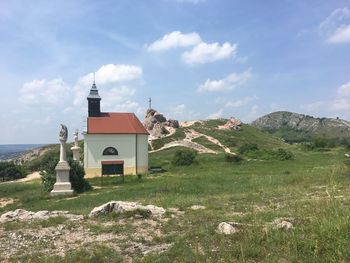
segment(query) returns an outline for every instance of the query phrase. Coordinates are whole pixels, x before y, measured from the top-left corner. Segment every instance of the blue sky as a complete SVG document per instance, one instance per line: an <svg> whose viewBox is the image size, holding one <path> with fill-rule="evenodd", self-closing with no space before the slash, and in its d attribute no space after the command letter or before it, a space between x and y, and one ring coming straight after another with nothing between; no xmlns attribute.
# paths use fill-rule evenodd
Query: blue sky
<svg viewBox="0 0 350 263"><path fill-rule="evenodd" d="M340 117L350 121L350 1L288 0L250 1L216 0L141 0L28 1L3 0L0 4L0 71L1 89L0 120L3 124L0 135L0 144L13 143L56 143L60 123L66 123L71 133L77 128L82 129L83 121L87 114L87 104L86 97L92 83L92 72L96 72L96 82L102 98L102 111L135 112L142 120L148 104L148 98L152 97L153 107L167 116L181 120L187 120L234 116L246 122L273 111L286 110L322 117Z"/></svg>

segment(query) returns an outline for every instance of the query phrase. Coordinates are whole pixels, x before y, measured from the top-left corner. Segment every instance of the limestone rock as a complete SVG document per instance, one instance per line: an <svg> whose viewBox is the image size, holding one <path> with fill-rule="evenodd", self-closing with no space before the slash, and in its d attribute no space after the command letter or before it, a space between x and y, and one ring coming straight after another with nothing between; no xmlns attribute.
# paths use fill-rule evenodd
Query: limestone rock
<svg viewBox="0 0 350 263"><path fill-rule="evenodd" d="M275 227L276 228L286 230L290 230L294 228L293 223L292 225L293 219L291 218L279 218L275 219L272 223Z"/></svg>
<svg viewBox="0 0 350 263"><path fill-rule="evenodd" d="M161 123L157 123L153 125L152 133L153 137L158 138L159 138L169 133L164 126L165 125L159 124Z"/></svg>
<svg viewBox="0 0 350 263"><path fill-rule="evenodd" d="M227 123L223 125L218 127L219 129L230 130L240 130L242 126L242 122L240 120L233 117L231 117L227 122Z"/></svg>
<svg viewBox="0 0 350 263"><path fill-rule="evenodd" d="M222 234L228 235L229 234L234 234L240 231L241 231L242 224L234 222L221 222L218 226L216 230L217 233Z"/></svg>
<svg viewBox="0 0 350 263"><path fill-rule="evenodd" d="M206 207L201 205L192 205L190 208L190 209L195 210L201 210L206 209Z"/></svg>
<svg viewBox="0 0 350 263"><path fill-rule="evenodd" d="M305 132L309 135L318 135L333 137L350 137L350 122L336 118L317 118L310 116L302 114L295 113L284 111L277 111L263 116L252 122L252 126L254 126L260 129L271 132L277 131L281 129L285 129Z"/></svg>
<svg viewBox="0 0 350 263"><path fill-rule="evenodd" d="M14 211L10 211L1 215L0 218L0 223L3 223L17 220L19 221L40 220L46 220L50 218L55 217L62 216L72 221L84 219L82 215L77 215L71 214L70 215L68 211L49 211L45 210L36 212L29 211L22 209L17 209Z"/></svg>
<svg viewBox="0 0 350 263"><path fill-rule="evenodd" d="M153 138L159 138L163 137L168 134L169 134L169 130L171 130L171 128L179 128L179 123L177 120L173 120L171 119L167 120L165 116L162 114L153 109L148 109L146 113L145 119L143 124L146 129L150 134L152 139Z"/></svg>
<svg viewBox="0 0 350 263"><path fill-rule="evenodd" d="M166 123L167 126L175 128L179 128L180 126L178 120L169 119Z"/></svg>
<svg viewBox="0 0 350 263"><path fill-rule="evenodd" d="M123 213L137 210L141 210L148 211L151 215L155 217L159 217L161 216L165 213L165 209L164 208L151 205L144 206L139 203L135 202L117 201L111 201L107 203L100 206L96 207L90 212L89 217L96 217L100 215L107 214L112 212L117 213Z"/></svg>

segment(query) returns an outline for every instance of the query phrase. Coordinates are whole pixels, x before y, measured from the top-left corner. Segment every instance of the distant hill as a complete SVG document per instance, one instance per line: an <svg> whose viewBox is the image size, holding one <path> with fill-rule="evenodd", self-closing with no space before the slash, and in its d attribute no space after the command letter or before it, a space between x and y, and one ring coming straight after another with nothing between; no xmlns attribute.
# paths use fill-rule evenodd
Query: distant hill
<svg viewBox="0 0 350 263"><path fill-rule="evenodd" d="M279 112L274 112L261 117L251 123L252 126L268 132L292 142L303 141L317 137L338 138L345 138L350 137L350 122L336 118L317 118L307 115L283 111L277 111Z"/></svg>
<svg viewBox="0 0 350 263"><path fill-rule="evenodd" d="M28 151L29 151L35 148L38 148L42 146L42 144L8 144L4 145L0 145L0 160L4 160L16 158L17 157Z"/></svg>

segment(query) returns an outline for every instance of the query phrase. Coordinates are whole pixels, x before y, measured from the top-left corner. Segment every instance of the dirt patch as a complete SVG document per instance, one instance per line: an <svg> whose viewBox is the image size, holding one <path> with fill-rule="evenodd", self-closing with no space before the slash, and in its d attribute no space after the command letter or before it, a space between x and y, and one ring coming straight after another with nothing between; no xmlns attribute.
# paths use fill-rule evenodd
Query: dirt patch
<svg viewBox="0 0 350 263"><path fill-rule="evenodd" d="M197 120L193 121L188 121L180 122L180 127L186 128L191 126L195 124L196 123L204 124L203 123L203 121Z"/></svg>
<svg viewBox="0 0 350 263"><path fill-rule="evenodd" d="M17 200L15 200L11 198L0 198L0 208L4 207L10 204L12 204Z"/></svg>

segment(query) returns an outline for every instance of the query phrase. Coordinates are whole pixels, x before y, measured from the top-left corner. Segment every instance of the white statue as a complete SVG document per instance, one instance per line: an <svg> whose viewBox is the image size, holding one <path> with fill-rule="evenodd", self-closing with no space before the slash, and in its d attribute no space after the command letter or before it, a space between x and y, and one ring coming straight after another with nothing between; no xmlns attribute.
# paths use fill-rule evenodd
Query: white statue
<svg viewBox="0 0 350 263"><path fill-rule="evenodd" d="M62 141L66 142L67 140L68 134L68 130L66 126L67 125L61 124L61 129L59 135L59 140Z"/></svg>
<svg viewBox="0 0 350 263"><path fill-rule="evenodd" d="M51 194L52 196L63 195L71 195L74 193L73 192L69 178L69 175L70 167L67 161L66 155L65 144L67 140L68 135L68 131L67 127L63 124L61 124L61 129L59 134L60 148L60 159L55 169L56 173L56 182L52 191L51 190Z"/></svg>
<svg viewBox="0 0 350 263"><path fill-rule="evenodd" d="M78 147L78 130L77 128L74 134L74 146Z"/></svg>
<svg viewBox="0 0 350 263"><path fill-rule="evenodd" d="M78 138L78 130L77 128L74 134L74 145L71 149L73 153L73 160L79 162L80 162L80 154L79 152L80 150Z"/></svg>

